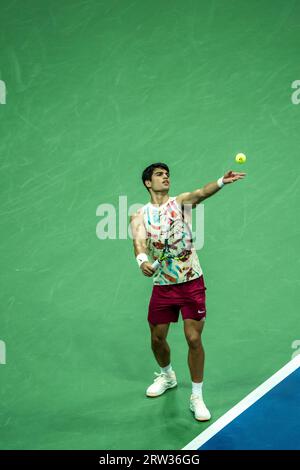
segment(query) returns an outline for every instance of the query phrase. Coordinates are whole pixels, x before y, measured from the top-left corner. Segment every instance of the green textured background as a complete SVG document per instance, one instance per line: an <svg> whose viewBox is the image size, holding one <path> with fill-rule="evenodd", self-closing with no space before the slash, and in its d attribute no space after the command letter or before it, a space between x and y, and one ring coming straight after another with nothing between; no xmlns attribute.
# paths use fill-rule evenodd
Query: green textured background
<svg viewBox="0 0 300 470"><path fill-rule="evenodd" d="M130 240L100 240L96 235L96 208L105 202L118 206L119 195L127 195L129 204L148 202L148 196L140 181L141 170L154 161L165 161L171 167L172 195L195 189L218 178L228 169L247 171L247 179L225 188L205 203L205 244L199 255L206 281L208 318L204 334L206 353L205 398L215 420L292 358L292 341L300 339L299 322L299 233L300 107L291 103L291 82L300 78L299 55L300 27L300 4L297 0L133 1L18 0L0 3L1 39L0 77L7 85L7 105L0 105L1 236L0 337L7 345L7 365L0 365L0 448L6 449L180 449L209 425L196 422L188 408L191 388L182 320L171 328L169 336L173 364L180 386L157 399L147 399L144 394L157 368L150 346L146 311L152 283L138 272ZM249 157L243 168L234 162L236 152L243 152Z"/></svg>

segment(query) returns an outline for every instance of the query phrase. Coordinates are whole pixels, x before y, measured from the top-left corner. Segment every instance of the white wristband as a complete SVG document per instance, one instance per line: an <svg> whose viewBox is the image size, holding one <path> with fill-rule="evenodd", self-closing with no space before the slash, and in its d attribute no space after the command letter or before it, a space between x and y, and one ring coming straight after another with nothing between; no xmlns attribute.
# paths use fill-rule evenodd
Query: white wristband
<svg viewBox="0 0 300 470"><path fill-rule="evenodd" d="M224 186L223 177L220 177L217 181L218 186L221 188Z"/></svg>
<svg viewBox="0 0 300 470"><path fill-rule="evenodd" d="M146 253L141 253L136 256L136 259L139 266L140 267L143 262L148 261L148 257Z"/></svg>

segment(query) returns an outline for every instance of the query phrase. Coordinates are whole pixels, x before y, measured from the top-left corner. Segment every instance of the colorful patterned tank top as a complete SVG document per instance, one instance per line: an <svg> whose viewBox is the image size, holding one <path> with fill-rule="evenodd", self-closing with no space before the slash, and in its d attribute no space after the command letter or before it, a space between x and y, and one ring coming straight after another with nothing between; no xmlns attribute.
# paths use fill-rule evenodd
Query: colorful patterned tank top
<svg viewBox="0 0 300 470"><path fill-rule="evenodd" d="M165 246L165 239L168 238L171 242L170 246L176 254L175 258L171 257L163 260L153 276L153 284L157 285L174 284L186 282L197 278L201 276L202 272L197 253L194 247L193 242L190 221L186 214L178 204L175 197L170 197L167 202L159 206L149 203L141 208L142 213L147 235L147 244L148 252L154 261L161 256ZM176 224L176 240L170 238L170 227Z"/></svg>

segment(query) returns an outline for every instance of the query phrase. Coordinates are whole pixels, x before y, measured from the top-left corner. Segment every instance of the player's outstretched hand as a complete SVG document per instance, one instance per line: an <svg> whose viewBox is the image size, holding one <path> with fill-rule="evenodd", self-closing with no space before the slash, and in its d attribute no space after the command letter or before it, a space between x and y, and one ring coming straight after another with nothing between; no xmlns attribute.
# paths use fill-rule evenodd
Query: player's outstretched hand
<svg viewBox="0 0 300 470"><path fill-rule="evenodd" d="M240 172L235 172L231 170L230 170L223 176L223 180L224 184L227 184L232 183L240 179L242 179L245 177L246 173Z"/></svg>
<svg viewBox="0 0 300 470"><path fill-rule="evenodd" d="M145 276L150 277L152 277L155 271L152 267L151 263L146 261L144 262L143 262L140 268Z"/></svg>

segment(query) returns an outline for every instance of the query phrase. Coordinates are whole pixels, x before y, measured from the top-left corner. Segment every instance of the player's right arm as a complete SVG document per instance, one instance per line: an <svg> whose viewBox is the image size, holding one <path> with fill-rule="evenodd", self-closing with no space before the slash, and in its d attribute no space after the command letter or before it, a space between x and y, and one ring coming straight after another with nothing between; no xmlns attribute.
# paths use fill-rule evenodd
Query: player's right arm
<svg viewBox="0 0 300 470"><path fill-rule="evenodd" d="M133 241L135 257L141 254L147 254L147 245L146 243L147 237L142 214L140 213L136 213L131 216L130 219ZM150 277L153 275L155 271L152 267L151 263L149 261L145 261L141 264L140 268L144 275Z"/></svg>

